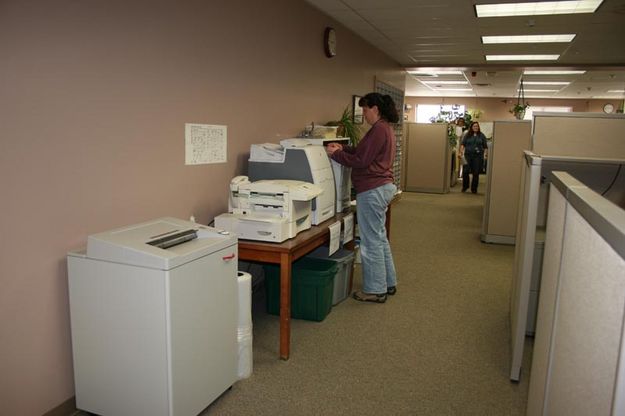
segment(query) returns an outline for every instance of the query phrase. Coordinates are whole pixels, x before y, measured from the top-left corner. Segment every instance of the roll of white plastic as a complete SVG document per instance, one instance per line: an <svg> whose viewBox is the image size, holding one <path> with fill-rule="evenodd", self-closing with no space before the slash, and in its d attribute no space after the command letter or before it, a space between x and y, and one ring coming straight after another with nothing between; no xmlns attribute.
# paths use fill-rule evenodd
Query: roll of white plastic
<svg viewBox="0 0 625 416"><path fill-rule="evenodd" d="M239 380L247 378L251 376L253 367L253 350L252 339L253 339L251 326L247 329L238 331L238 371L237 375Z"/></svg>
<svg viewBox="0 0 625 416"><path fill-rule="evenodd" d="M252 276L248 273L239 271L237 276L238 290L238 328L245 328L252 325L251 309L252 305L252 293L251 288Z"/></svg>
<svg viewBox="0 0 625 416"><path fill-rule="evenodd" d="M238 378L242 379L250 377L252 373L253 364L252 331L252 317L251 313L252 301L252 292L251 288L252 276L248 273L239 271L237 276L238 290L238 327L237 331L238 349Z"/></svg>

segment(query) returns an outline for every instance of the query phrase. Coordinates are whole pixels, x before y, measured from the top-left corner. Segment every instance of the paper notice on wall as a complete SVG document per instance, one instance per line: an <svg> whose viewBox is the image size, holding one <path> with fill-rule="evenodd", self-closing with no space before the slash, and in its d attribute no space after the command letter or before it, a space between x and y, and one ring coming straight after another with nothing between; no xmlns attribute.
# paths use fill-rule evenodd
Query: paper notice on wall
<svg viewBox="0 0 625 416"><path fill-rule="evenodd" d="M340 243L341 223L342 222L338 221L333 224L329 225L330 234L329 251L329 255L331 255L337 251L339 247Z"/></svg>
<svg viewBox="0 0 625 416"><path fill-rule="evenodd" d="M353 239L353 222L354 224L353 218L354 220L353 214L350 213L343 218L344 231L343 234L343 244L347 243Z"/></svg>
<svg viewBox="0 0 625 416"><path fill-rule="evenodd" d="M227 162L227 126L185 123L185 164L190 165L219 163L223 163Z"/></svg>

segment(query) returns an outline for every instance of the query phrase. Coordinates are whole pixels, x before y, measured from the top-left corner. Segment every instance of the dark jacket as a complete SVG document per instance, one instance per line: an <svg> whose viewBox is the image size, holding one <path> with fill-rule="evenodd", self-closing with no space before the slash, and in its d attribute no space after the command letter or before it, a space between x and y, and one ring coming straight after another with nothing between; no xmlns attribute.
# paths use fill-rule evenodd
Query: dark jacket
<svg viewBox="0 0 625 416"><path fill-rule="evenodd" d="M463 138L461 143L464 147L465 157L484 156L484 150L487 149L487 140L484 134L480 132L476 135L472 134L470 135L468 134L473 132L468 132Z"/></svg>

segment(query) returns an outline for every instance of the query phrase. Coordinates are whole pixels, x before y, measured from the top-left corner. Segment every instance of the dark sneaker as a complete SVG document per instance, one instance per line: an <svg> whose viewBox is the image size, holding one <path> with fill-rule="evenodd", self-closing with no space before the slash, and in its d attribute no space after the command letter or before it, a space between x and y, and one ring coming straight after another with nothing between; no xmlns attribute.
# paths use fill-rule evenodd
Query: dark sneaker
<svg viewBox="0 0 625 416"><path fill-rule="evenodd" d="M357 291L352 294L353 299L363 302L367 302L382 303L386 302L387 297L387 293L381 294L371 294L360 291Z"/></svg>
<svg viewBox="0 0 625 416"><path fill-rule="evenodd" d="M395 295L397 291L396 286L392 286L387 288L387 295Z"/></svg>

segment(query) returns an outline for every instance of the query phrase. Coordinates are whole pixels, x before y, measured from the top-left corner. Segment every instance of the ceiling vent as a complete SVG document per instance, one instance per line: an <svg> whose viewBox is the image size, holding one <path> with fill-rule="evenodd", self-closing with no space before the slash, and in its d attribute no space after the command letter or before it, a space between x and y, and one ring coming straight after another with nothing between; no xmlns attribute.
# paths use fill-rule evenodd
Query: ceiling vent
<svg viewBox="0 0 625 416"><path fill-rule="evenodd" d="M489 83L477 83L473 85L481 87L487 87L492 85Z"/></svg>

